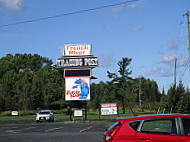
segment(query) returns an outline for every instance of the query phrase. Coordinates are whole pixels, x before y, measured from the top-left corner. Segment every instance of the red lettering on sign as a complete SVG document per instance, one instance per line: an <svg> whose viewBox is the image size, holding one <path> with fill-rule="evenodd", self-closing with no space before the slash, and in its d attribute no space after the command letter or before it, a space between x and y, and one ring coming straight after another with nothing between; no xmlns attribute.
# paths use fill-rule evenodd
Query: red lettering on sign
<svg viewBox="0 0 190 142"><path fill-rule="evenodd" d="M70 98L76 97L80 97L79 96L80 91L73 91L67 90L66 93L66 95L70 95Z"/></svg>

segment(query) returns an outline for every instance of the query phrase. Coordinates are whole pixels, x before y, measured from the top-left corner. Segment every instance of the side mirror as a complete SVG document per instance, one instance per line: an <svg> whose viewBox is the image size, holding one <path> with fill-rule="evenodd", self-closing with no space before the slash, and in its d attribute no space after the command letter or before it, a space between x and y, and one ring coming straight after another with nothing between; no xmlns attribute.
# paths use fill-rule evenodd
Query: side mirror
<svg viewBox="0 0 190 142"><path fill-rule="evenodd" d="M38 115L39 115L39 113L35 113Z"/></svg>

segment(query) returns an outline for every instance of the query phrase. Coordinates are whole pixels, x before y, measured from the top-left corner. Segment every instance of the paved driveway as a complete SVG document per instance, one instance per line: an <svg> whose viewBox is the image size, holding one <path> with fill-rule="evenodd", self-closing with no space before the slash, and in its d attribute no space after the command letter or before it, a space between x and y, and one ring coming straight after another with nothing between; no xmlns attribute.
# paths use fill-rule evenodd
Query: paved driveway
<svg viewBox="0 0 190 142"><path fill-rule="evenodd" d="M101 124L97 125L83 124L70 124L64 125L66 124L60 125L62 124L57 125L51 124L49 125L32 125L6 126L0 126L0 142L103 142L103 134L106 128L107 128L111 125L109 124Z"/></svg>

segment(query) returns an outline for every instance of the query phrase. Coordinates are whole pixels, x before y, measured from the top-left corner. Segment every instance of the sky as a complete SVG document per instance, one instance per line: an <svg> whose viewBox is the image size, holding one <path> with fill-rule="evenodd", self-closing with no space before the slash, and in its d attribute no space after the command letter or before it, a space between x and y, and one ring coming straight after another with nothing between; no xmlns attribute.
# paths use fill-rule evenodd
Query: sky
<svg viewBox="0 0 190 142"><path fill-rule="evenodd" d="M132 61L128 68L132 71L131 77L134 78L141 76L148 78L157 82L160 90L167 90L174 82L174 74L175 58L177 58L177 84L181 79L185 87L189 87L188 44L187 17L182 15L190 10L190 0L123 0L0 0L0 58L10 54L14 55L16 53L24 54L25 53L38 54L44 57L49 57L56 65L56 60L63 55L62 52L65 44L92 44L92 55L97 56L99 61L99 66L92 70L92 75L98 78L91 82L99 83L101 81L105 82L110 80L107 76L107 71L113 72L118 74L118 67L117 63L124 57L131 58ZM117 4L123 2L127 3L94 10L87 10L104 6ZM44 19L43 18L54 16L63 15L54 18ZM85 12L70 14L81 10L86 10ZM24 22L16 25L10 25L19 22ZM25 22L30 20L34 22ZM41 19L36 21L33 19Z"/></svg>

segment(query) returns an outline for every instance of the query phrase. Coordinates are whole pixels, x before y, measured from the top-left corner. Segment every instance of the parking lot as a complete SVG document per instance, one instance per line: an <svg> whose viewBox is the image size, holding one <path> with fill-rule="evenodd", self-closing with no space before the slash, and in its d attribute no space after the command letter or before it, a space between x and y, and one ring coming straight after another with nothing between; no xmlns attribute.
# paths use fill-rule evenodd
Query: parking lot
<svg viewBox="0 0 190 142"><path fill-rule="evenodd" d="M37 141L44 142L76 142L74 141L81 142L102 142L103 140L103 133L104 133L106 128L107 128L111 125L109 124L92 124L94 125L86 124L82 124L78 123L74 124L62 124L64 125L58 124L54 124L50 123L52 124L38 125L23 125L13 126L15 125L7 126L0 126L0 142L28 142L33 142Z"/></svg>

